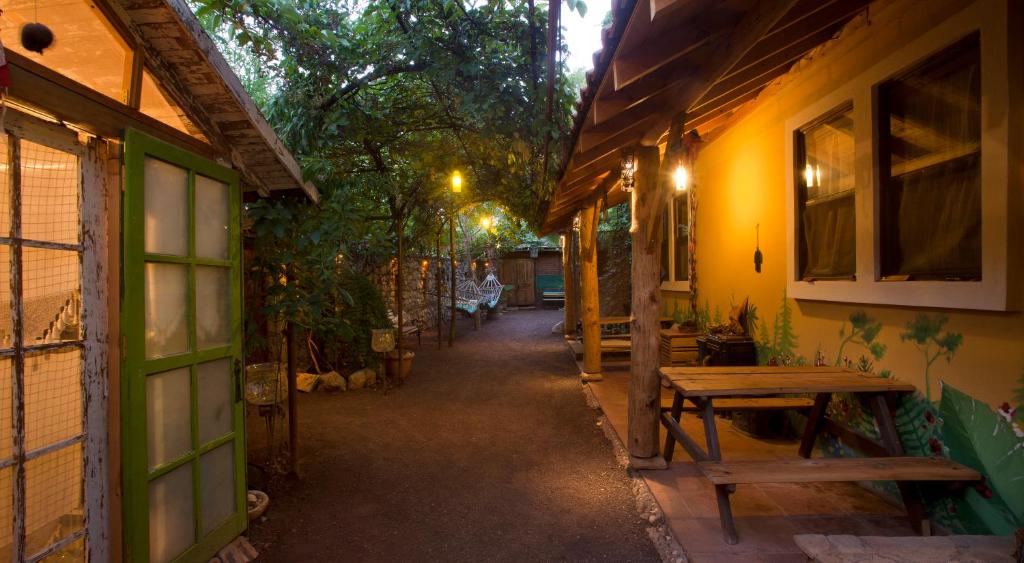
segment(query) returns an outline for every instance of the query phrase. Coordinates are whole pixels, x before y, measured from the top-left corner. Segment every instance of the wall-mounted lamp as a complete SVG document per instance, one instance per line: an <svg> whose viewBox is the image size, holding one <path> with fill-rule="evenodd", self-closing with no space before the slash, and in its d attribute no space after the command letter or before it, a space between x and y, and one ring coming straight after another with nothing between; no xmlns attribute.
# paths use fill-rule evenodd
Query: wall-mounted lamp
<svg viewBox="0 0 1024 563"><path fill-rule="evenodd" d="M573 231L578 232L580 231L580 218L579 214L575 214L573 218L572 227Z"/></svg>
<svg viewBox="0 0 1024 563"><path fill-rule="evenodd" d="M688 172L685 166L680 162L677 166L673 174L676 192L681 192L686 191L688 186L689 178Z"/></svg>
<svg viewBox="0 0 1024 563"><path fill-rule="evenodd" d="M621 189L625 192L633 192L635 185L635 180L636 164L634 152L628 150L623 152L620 160L621 182Z"/></svg>

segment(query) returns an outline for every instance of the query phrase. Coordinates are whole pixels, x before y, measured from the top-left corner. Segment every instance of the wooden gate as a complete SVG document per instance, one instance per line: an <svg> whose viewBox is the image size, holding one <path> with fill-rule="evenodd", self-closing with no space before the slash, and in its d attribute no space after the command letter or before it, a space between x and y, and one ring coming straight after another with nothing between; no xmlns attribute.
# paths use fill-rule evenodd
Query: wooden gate
<svg viewBox="0 0 1024 563"><path fill-rule="evenodd" d="M502 263L502 275L507 278L502 282L515 285L515 290L509 294L509 305L520 306L535 306L534 260L529 258L515 259L504 259Z"/></svg>

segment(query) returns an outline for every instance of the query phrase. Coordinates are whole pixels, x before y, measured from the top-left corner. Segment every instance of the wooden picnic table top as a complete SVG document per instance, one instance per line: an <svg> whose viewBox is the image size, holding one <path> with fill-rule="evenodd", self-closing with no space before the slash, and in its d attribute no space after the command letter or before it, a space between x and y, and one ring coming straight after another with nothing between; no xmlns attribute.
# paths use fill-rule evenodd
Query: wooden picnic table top
<svg viewBox="0 0 1024 563"><path fill-rule="evenodd" d="M824 366L706 366L702 367L662 367L660 372L673 388L686 396L712 397L756 395L848 392L854 393L901 392L913 392L916 388L910 384L850 369Z"/></svg>

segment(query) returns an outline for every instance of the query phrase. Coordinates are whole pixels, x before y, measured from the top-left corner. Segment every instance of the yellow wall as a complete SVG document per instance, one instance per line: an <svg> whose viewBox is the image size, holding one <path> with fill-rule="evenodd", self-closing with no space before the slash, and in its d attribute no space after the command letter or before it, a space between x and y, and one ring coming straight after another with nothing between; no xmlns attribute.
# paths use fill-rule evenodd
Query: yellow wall
<svg viewBox="0 0 1024 563"><path fill-rule="evenodd" d="M869 23L862 17L838 39L760 96L754 107L722 133L715 133L702 149L695 164L694 179L699 199L697 227L698 301L720 309L726 317L731 302L741 302L747 296L757 306L760 320L771 328L786 288L786 196L785 121L835 88L962 8L963 2L917 2L903 1L872 4ZM995 407L1010 402L1024 372L1024 317L1020 312L1000 313L790 300L800 354L812 362L819 345L828 363L835 362L840 329L854 311L863 311L884 325L878 340L887 346L887 352L876 365L876 370L889 369L897 377L924 389L924 360L921 350L899 338L906 324L920 313L949 316L945 330L962 333L965 341L950 363L940 358L931 369L931 400L938 400L940 379ZM663 301L666 312L687 308L687 294L665 292ZM759 224L764 264L760 274L754 272L755 226ZM1020 182L1011 182L1014 206L1010 209L1010 222L1021 215ZM1011 269L1018 272L1023 258L1018 245L1011 252ZM865 348L848 344L845 351L852 361L866 352ZM1020 154L1014 154L1010 162L1019 162Z"/></svg>

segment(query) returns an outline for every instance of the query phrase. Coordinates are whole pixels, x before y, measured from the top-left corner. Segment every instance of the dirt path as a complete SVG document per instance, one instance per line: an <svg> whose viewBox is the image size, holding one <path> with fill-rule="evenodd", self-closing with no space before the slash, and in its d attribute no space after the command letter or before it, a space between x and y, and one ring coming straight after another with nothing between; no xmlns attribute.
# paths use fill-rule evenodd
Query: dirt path
<svg viewBox="0 0 1024 563"><path fill-rule="evenodd" d="M596 412L587 408L561 335L551 335L550 327L561 318L557 310L516 311L485 323L481 331L472 333L470 321L461 321L455 348L437 351L434 335L426 335L412 374L405 384L386 395L375 389L332 395L302 395L300 403L302 481L278 483L270 488L271 506L265 521L254 524L250 537L265 561L639 561L659 560L638 515L625 471L615 463L610 444L596 425Z"/></svg>

